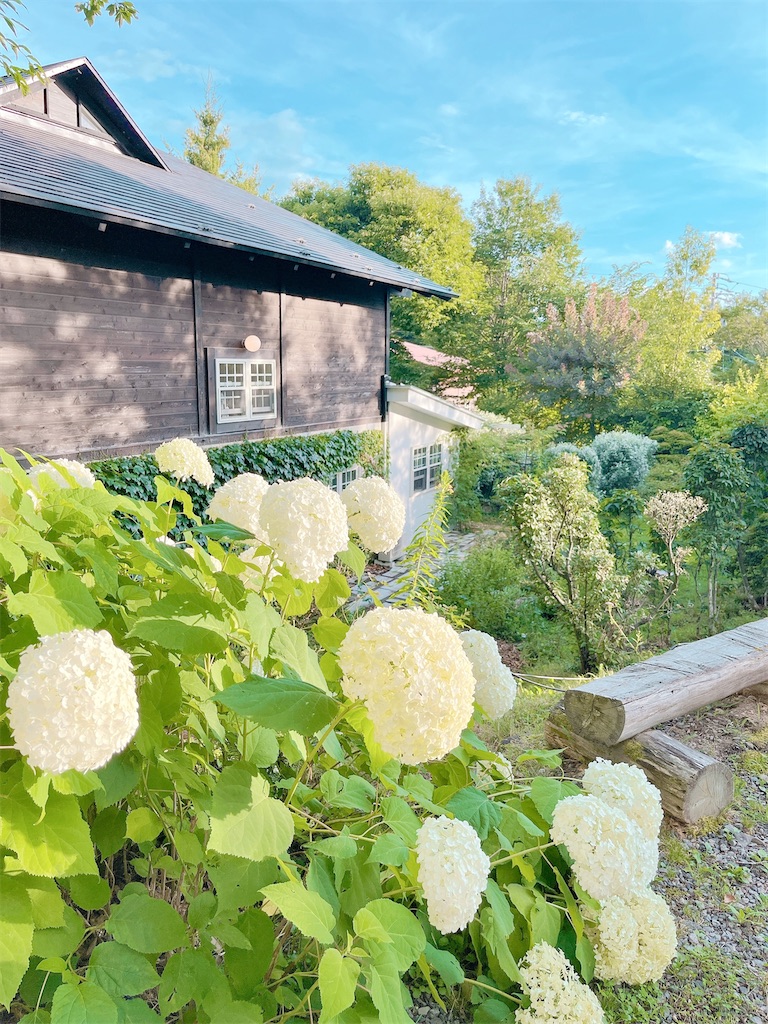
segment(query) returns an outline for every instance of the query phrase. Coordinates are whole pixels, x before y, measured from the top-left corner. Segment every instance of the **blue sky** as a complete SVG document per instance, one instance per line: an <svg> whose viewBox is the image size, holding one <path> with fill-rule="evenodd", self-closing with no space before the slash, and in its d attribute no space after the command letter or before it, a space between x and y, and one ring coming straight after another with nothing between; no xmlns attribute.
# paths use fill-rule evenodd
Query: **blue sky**
<svg viewBox="0 0 768 1024"><path fill-rule="evenodd" d="M768 4L759 0L354 0L135 0L140 18L120 29L103 18L89 29L68 0L28 0L26 41L44 64L86 54L91 59L150 138L179 150L210 71L231 129L232 156L260 166L265 181L282 194L296 175L341 179L351 163L374 161L407 167L428 183L456 187L469 207L484 182L522 175L561 196L563 215L580 230L588 269L598 277L615 265L644 260L655 270L663 265L665 244L678 238L688 224L713 235L718 243L717 271L753 289L768 287Z"/></svg>

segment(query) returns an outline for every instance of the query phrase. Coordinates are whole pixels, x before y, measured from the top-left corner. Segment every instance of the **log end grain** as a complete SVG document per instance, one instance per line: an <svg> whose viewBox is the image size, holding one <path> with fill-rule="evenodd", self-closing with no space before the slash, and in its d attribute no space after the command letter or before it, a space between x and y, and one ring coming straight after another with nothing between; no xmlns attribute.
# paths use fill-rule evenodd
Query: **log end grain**
<svg viewBox="0 0 768 1024"><path fill-rule="evenodd" d="M568 691L565 695L565 710L573 731L583 737L609 745L615 744L621 736L625 726L626 716L624 703L619 699L594 694L581 687Z"/></svg>

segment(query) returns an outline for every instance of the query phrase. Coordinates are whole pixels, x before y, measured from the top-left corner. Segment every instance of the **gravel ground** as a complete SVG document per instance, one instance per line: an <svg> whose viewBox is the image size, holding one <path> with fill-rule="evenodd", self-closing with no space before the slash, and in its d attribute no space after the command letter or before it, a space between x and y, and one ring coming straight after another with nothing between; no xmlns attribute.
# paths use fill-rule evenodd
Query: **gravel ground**
<svg viewBox="0 0 768 1024"><path fill-rule="evenodd" d="M668 900L678 924L679 946L676 960L660 983L636 988L606 986L600 993L608 1024L768 1024L768 703L742 695L664 725L664 730L699 750L731 763L737 775L735 802L721 818L686 827L668 819L663 826L659 875L654 887ZM429 997L419 994L409 1015L424 1024L455 1024L471 1019L460 1004L444 1013ZM578 769L569 764L568 773Z"/></svg>

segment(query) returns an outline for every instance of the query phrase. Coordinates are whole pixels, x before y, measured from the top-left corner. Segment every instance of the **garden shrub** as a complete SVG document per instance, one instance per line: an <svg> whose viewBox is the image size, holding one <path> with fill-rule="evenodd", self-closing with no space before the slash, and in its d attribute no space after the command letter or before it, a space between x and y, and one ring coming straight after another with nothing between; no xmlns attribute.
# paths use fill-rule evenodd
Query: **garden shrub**
<svg viewBox="0 0 768 1024"><path fill-rule="evenodd" d="M315 559L294 560L301 576L291 576L266 543L255 547L262 571L239 556L255 537L224 522L201 526L188 492L158 475L151 501L111 493L100 483L84 487L74 473L39 473L35 484L11 456L0 452L0 870L1 1004L16 1019L54 1024L273 1023L319 1018L320 1024L408 1024L409 995L400 978L423 977L434 997L462 986L475 1009L475 1021L512 1022L515 1009L537 1022L536 1004L547 999L546 976L533 989L531 948L558 965L561 1020L587 1002L594 1022L603 1016L572 970L589 982L595 963L588 927L602 912L583 867L568 854L586 842L571 830L573 800L597 801L564 778L513 779L505 760L486 749L461 716L444 735L430 698L449 699L453 675L465 658L459 638L445 621L420 609L386 609L388 641L378 659L362 640L386 610L378 609L350 624L343 609L366 555L337 531L334 560L314 583ZM606 839L590 836L591 856L609 860L618 898L636 878L626 866L651 854L632 794L623 808L600 803ZM391 752L407 732L411 760L422 748L429 732L430 765L403 765ZM166 543L179 505L191 526L177 547ZM448 920L433 900L462 908L469 927L443 934L464 922ZM62 697L42 726L29 729L42 699ZM142 536L134 539L120 523L136 522ZM35 766L55 755L55 773Z"/></svg>
<svg viewBox="0 0 768 1024"><path fill-rule="evenodd" d="M592 440L591 445L599 463L601 472L601 486L603 494L609 495L618 490L636 489L641 486L648 474L653 456L657 448L657 443L648 437L624 431L611 431L599 434Z"/></svg>

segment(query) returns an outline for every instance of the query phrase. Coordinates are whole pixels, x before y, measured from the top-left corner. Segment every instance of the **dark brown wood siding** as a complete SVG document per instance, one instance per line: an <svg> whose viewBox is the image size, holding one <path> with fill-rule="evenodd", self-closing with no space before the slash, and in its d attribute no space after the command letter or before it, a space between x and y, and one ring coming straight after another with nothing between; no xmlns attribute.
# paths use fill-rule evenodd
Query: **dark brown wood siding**
<svg viewBox="0 0 768 1024"><path fill-rule="evenodd" d="M380 380L385 371L386 313L384 289L348 282L336 286L334 300L291 294L284 294L282 324L283 355L284 422L287 426L297 428L326 428L331 424L345 425L374 420L379 416Z"/></svg>
<svg viewBox="0 0 768 1024"><path fill-rule="evenodd" d="M268 258L229 252L110 223L102 233L96 220L2 201L0 205L0 446L52 456L74 454L89 458L147 449L174 436L190 436L213 443L367 424L378 420L380 379L385 368L386 288ZM271 420L216 424L214 359L246 355L242 340L253 333L263 341L258 356L276 361L278 389L277 416Z"/></svg>

